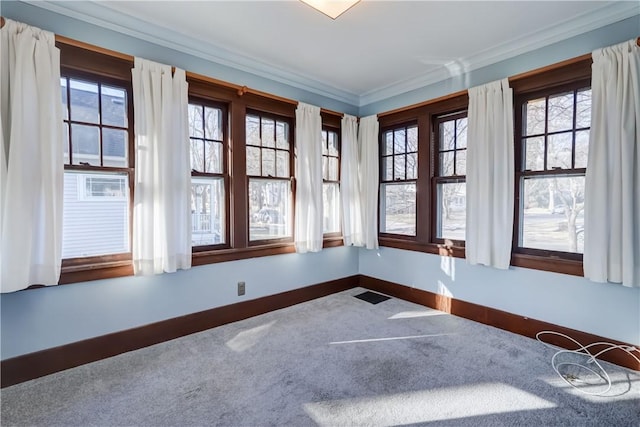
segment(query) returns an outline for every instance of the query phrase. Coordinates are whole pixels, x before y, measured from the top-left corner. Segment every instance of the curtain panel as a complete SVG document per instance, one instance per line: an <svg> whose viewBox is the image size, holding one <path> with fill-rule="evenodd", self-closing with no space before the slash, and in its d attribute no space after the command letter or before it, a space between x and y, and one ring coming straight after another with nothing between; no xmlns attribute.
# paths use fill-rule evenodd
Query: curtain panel
<svg viewBox="0 0 640 427"><path fill-rule="evenodd" d="M297 155L296 156L296 189L295 212L295 245L297 253L316 252L322 250L323 244L322 157L322 122L320 112L320 108L299 102L296 111L296 125L295 138Z"/></svg>
<svg viewBox="0 0 640 427"><path fill-rule="evenodd" d="M379 170L379 157L378 159L379 145L378 135L379 133L379 123L376 115L361 118L359 129L358 138L360 163L359 164L359 184L361 201L363 246L369 249L378 249L378 226L377 222L378 214Z"/></svg>
<svg viewBox="0 0 640 427"><path fill-rule="evenodd" d="M506 78L505 79L469 89L468 128L467 169L466 183L467 187L466 234L466 258L468 263L485 265L501 269L508 269L510 263L513 231L514 187L513 108L513 93Z"/></svg>
<svg viewBox="0 0 640 427"><path fill-rule="evenodd" d="M54 285L58 283L61 269L62 243L63 161L63 137L60 74L60 52L55 46L55 34L7 19L1 31L1 122L0 166L1 274L0 291L10 292L26 288L33 284Z"/></svg>
<svg viewBox="0 0 640 427"><path fill-rule="evenodd" d="M188 128L188 86L184 70L176 68L173 76L170 66L135 57L132 75L135 127L136 161L133 222L133 265L135 275L148 275L191 268L191 203L190 146Z"/></svg>
<svg viewBox="0 0 640 427"><path fill-rule="evenodd" d="M358 129L358 121L357 117L345 114L342 119L341 126L342 130L341 141L341 180L340 184L341 198L343 242L345 246L363 246L362 221L362 216L359 183L359 156L357 135Z"/></svg>
<svg viewBox="0 0 640 427"><path fill-rule="evenodd" d="M628 287L640 287L640 67L640 50L635 39L624 43L594 51L592 71L592 112L588 159L585 183L585 238L583 264L585 277L597 282L616 282Z"/></svg>

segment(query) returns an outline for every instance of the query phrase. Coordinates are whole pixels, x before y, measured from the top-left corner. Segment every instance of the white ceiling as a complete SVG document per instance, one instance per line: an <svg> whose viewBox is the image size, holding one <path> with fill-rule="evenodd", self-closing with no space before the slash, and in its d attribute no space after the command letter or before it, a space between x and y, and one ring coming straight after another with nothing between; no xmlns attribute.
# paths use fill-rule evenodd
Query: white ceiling
<svg viewBox="0 0 640 427"><path fill-rule="evenodd" d="M635 15L640 12L640 3L636 1L389 1L364 0L334 21L297 0L265 1L138 1L28 2L174 48L355 105L360 106L438 81L466 70L472 70Z"/></svg>

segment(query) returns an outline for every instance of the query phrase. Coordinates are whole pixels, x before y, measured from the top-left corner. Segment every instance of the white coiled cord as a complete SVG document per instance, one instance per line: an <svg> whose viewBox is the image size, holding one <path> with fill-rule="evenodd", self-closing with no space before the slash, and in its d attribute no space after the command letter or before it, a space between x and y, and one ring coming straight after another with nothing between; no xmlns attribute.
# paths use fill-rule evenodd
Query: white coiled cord
<svg viewBox="0 0 640 427"><path fill-rule="evenodd" d="M612 386L611 379L606 371L597 359L601 355L612 350L617 349L624 351L640 363L640 359L636 354L640 355L640 351L637 347L616 344L605 342L597 342L584 346L576 340L564 334L553 331L541 331L536 334L536 339L544 345L557 350L553 356L551 360L552 367L559 377L572 387L585 394L595 396L603 396L609 392ZM591 392L578 387L571 381L579 379L571 375L562 375L559 370L563 366L574 366L592 373L603 380L606 384L606 389L602 391ZM544 335L555 335L566 339L576 344L577 348L572 350L564 349L558 349L559 347L548 343L540 338ZM585 364L574 362L559 362L556 360L559 355L570 353L588 357ZM605 346L605 348L594 354L588 350L595 346ZM594 369L585 365L595 365Z"/></svg>

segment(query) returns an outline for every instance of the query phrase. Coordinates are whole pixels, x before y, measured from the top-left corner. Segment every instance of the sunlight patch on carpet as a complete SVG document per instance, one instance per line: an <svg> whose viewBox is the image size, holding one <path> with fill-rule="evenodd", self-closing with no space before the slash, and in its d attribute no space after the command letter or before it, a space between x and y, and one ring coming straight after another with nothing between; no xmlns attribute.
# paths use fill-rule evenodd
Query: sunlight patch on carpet
<svg viewBox="0 0 640 427"><path fill-rule="evenodd" d="M408 311L400 312L389 317L388 320L401 319L414 318L427 317L432 316L445 315L446 313L436 310L428 309L430 310Z"/></svg>
<svg viewBox="0 0 640 427"><path fill-rule="evenodd" d="M377 338L343 341L331 342L330 345L345 344L363 343L378 342L386 341L403 340L412 339L427 338L444 336L451 335L455 334L429 334L427 335L404 336L398 337Z"/></svg>
<svg viewBox="0 0 640 427"><path fill-rule="evenodd" d="M484 383L463 386L379 396L307 403L303 405L305 411L317 423L322 426L355 424L378 425L394 425L420 423L458 419L519 411L555 408L556 404L504 383Z"/></svg>
<svg viewBox="0 0 640 427"><path fill-rule="evenodd" d="M226 345L235 352L242 352L252 347L268 334L269 329L277 322L273 321L263 325L240 332L233 338L227 341Z"/></svg>

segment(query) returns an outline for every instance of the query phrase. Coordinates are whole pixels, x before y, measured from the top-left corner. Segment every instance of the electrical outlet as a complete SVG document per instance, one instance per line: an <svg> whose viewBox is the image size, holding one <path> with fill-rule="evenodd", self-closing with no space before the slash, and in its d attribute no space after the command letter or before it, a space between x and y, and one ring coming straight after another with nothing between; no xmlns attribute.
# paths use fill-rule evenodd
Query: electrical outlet
<svg viewBox="0 0 640 427"><path fill-rule="evenodd" d="M238 296L245 295L245 282L238 282L237 287L238 292Z"/></svg>

